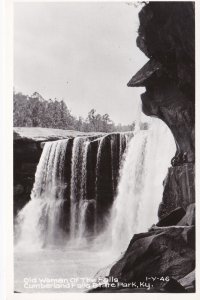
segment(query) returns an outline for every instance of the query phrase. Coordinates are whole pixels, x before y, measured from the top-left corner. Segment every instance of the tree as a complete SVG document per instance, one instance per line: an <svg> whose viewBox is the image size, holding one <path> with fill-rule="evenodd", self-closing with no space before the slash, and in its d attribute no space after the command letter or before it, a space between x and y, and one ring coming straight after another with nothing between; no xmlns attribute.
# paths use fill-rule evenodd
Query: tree
<svg viewBox="0 0 200 300"><path fill-rule="evenodd" d="M45 100L37 91L30 97L21 93L16 93L14 89L13 94L14 111L13 116L14 126L19 127L34 127L55 128L75 130L87 132L102 132L125 131L129 131L134 130L135 125L134 121L131 125L123 125L119 124L116 126L107 113L102 115L97 113L95 109L92 109L89 111L86 119L84 119L80 116L78 119L74 117L64 101L64 100L53 99ZM143 123L145 124L141 124L141 128L146 128L147 124Z"/></svg>

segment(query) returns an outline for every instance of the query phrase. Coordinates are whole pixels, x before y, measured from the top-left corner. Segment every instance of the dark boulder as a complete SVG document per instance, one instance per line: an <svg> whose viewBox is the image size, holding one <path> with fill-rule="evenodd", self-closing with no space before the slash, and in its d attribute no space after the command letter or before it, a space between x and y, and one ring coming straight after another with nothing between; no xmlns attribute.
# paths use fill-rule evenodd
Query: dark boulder
<svg viewBox="0 0 200 300"><path fill-rule="evenodd" d="M172 278L171 278L169 282L165 284L167 285L164 286L166 292L173 293L182 293L180 292L185 293L186 291L186 289L176 280Z"/></svg>
<svg viewBox="0 0 200 300"><path fill-rule="evenodd" d="M175 225L184 217L185 213L186 213L184 209L180 207L178 207L163 218L155 225L159 227L166 226L170 226Z"/></svg>
<svg viewBox="0 0 200 300"><path fill-rule="evenodd" d="M164 290L167 292L180 293L186 293L184 292L190 293L194 293L195 291L195 272L194 270L188 274L184 277L178 280L173 279L173 278L164 286Z"/></svg>
<svg viewBox="0 0 200 300"><path fill-rule="evenodd" d="M147 277L153 276L158 278L168 276L171 278L178 279L182 278L194 269L195 261L194 253L195 241L195 234L194 227L183 227L169 226L171 227L158 228L147 233L136 234L131 241L123 257L111 268L110 275L117 278L122 282L130 282L138 280L143 280ZM155 284L162 284L159 281Z"/></svg>

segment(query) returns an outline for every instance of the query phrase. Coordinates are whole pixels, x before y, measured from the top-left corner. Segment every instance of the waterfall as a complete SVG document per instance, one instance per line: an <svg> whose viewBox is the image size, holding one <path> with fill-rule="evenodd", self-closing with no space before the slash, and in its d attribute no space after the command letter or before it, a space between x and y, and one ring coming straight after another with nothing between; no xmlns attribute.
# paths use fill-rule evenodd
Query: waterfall
<svg viewBox="0 0 200 300"><path fill-rule="evenodd" d="M60 140L62 141L49 142L45 143L43 151L36 171L34 184L31 195L31 200L19 213L16 221L17 233L20 234L20 240L22 248L38 248L43 247L47 244L55 243L62 240L63 236L59 223L61 215L63 203L64 203L64 192L66 188L63 166L64 164L66 151L68 143L68 140Z"/></svg>
<svg viewBox="0 0 200 300"><path fill-rule="evenodd" d="M83 148L82 145L84 141L82 138L76 138L74 141L72 156L72 166L71 187L71 209L70 218L71 216L70 225L70 229L71 237L73 240L76 236L78 224L79 203L80 202L81 194L81 190L82 170Z"/></svg>
<svg viewBox="0 0 200 300"><path fill-rule="evenodd" d="M16 243L23 247L32 248L38 248L50 246L56 246L70 242L74 245L78 246L86 243L94 239L99 232L103 231L106 223L106 219L112 206L116 193L119 176L119 171L124 152L133 133L114 133L98 137L77 137L73 139L69 139L45 143L37 168L35 176L35 182L31 194L30 200L23 209L19 212L15 223Z"/></svg>
<svg viewBox="0 0 200 300"><path fill-rule="evenodd" d="M171 159L175 152L175 143L170 131L164 123L156 119L151 122L149 130L138 130L133 137L133 132L127 133L113 133L102 136L80 137L51 142L46 142L35 174L35 181L32 191L30 200L17 216L15 230L18 244L24 248L38 248L50 246L57 246L69 243L78 247L92 242L97 243L97 238L102 237L102 244L111 243L113 251L123 251L127 246L133 234L146 230L157 220L157 214L159 203L161 202L163 189L162 182L167 172Z"/></svg>
<svg viewBox="0 0 200 300"><path fill-rule="evenodd" d="M157 217L158 207L161 201L162 197L163 188L162 184L165 177L172 158L175 152L175 143L172 135L168 127L162 122L160 120L154 119L151 123L149 130L139 130L132 139L125 157L124 163L122 169L116 198L112 207L109 221L109 225L104 237L111 240L112 250L118 254L126 249L134 233L137 233L145 231L154 223L156 223Z"/></svg>
<svg viewBox="0 0 200 300"><path fill-rule="evenodd" d="M126 148L130 140L133 135L131 133L127 134L129 133L123 134L125 133L120 133L119 135L115 135L111 136L111 156L112 172L112 176L113 194L115 198L116 194L116 192L118 183L120 166L121 166L122 162L123 155Z"/></svg>
<svg viewBox="0 0 200 300"><path fill-rule="evenodd" d="M70 231L71 235L70 236L72 240L78 239L79 242L85 236L86 232L86 217L90 201L86 198L87 196L87 166L89 142L87 139L78 137L79 138L75 138L73 147L72 158L72 166L71 189L71 216Z"/></svg>

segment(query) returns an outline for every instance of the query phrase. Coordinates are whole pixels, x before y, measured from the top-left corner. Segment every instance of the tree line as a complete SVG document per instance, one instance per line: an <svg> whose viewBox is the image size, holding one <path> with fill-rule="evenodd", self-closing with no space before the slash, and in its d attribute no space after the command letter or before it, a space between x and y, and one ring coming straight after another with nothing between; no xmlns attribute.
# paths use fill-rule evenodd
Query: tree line
<svg viewBox="0 0 200 300"><path fill-rule="evenodd" d="M126 131L133 131L135 127L135 122L131 122L133 123L128 125L115 124L110 118L111 117L107 114L100 115L102 114L97 113L95 109L91 109L85 119L81 116L77 118L71 112L63 100L59 101L56 99L52 100L52 99L47 100L43 99L41 95L36 92L31 96L24 95L20 92L13 92L14 109L13 116L14 127L38 127L51 128L73 130L81 131L86 132L103 132ZM147 123L143 124L140 126L145 127Z"/></svg>

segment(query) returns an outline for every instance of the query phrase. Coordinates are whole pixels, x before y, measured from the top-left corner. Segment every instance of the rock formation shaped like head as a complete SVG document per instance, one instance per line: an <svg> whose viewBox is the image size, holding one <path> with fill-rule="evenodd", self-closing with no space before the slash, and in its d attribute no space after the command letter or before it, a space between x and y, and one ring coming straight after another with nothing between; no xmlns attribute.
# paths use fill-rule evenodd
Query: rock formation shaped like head
<svg viewBox="0 0 200 300"><path fill-rule="evenodd" d="M194 2L150 2L142 8L139 14L140 24L138 32L137 45L150 59L132 78L127 85L133 87L142 86L146 87L146 92L141 95L143 113L149 116L154 116L163 120L171 130L174 136L177 147L176 157L172 160L172 165L178 165L187 162L194 162L194 148L195 138L194 134L195 112L195 43Z"/></svg>

